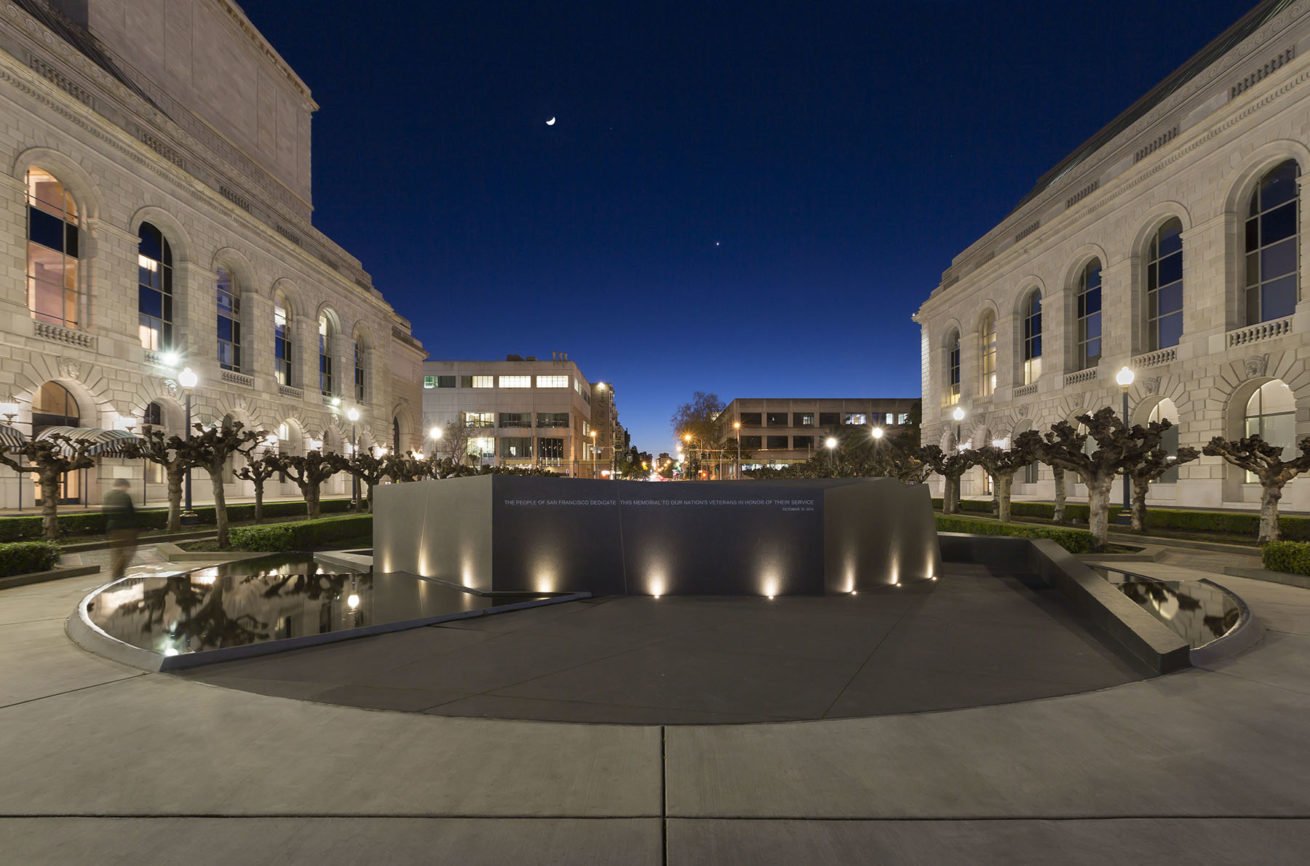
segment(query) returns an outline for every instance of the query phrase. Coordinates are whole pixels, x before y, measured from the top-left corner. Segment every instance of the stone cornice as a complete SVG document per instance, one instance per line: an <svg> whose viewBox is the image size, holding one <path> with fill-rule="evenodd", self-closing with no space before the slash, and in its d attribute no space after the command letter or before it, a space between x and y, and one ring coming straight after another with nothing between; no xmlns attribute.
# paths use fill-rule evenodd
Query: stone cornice
<svg viewBox="0 0 1310 866"><path fill-rule="evenodd" d="M1046 215L1049 209L1090 182L1099 181L1102 189L1121 175L1109 179L1104 176L1107 169L1117 161L1132 156L1132 149L1163 120L1185 108L1195 98L1208 95L1217 79L1234 73L1244 64L1249 63L1256 52L1270 49L1273 38L1295 24L1298 19L1310 12L1310 0L1297 0L1197 74L1108 142L1069 169L1032 200L1010 213L995 226L955 256L938 289L944 286L949 275L956 271L968 271L974 259L984 256L984 248L997 243L1004 244L1009 236ZM1093 198L1100 200L1104 194L1099 191ZM1169 152L1171 148L1166 147L1157 152ZM964 273L956 273L955 278L963 278ZM1128 165L1128 172L1136 166Z"/></svg>
<svg viewBox="0 0 1310 866"><path fill-rule="evenodd" d="M1034 249L1050 246L1053 237L1074 231L1080 226L1098 219L1121 204L1124 196L1217 139L1252 116L1267 108L1310 81L1310 60L1299 60L1300 71L1268 88L1257 87L1247 91L1223 106L1233 110L1208 125L1200 123L1172 142L1170 147L1158 151L1105 184L1093 201L1082 207L1066 211L1042 226L1028 244L1016 243L984 262L949 285L940 285L921 306L920 310L952 298L959 292L994 279L1013 265L1016 259L1027 258ZM1106 262L1107 267L1116 263Z"/></svg>

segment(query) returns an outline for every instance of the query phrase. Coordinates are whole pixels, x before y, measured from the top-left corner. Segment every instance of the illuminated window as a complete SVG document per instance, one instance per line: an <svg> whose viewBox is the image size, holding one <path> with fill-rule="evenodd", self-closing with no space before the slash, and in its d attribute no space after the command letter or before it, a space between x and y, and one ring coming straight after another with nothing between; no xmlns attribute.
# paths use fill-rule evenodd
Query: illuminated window
<svg viewBox="0 0 1310 866"><path fill-rule="evenodd" d="M334 331L331 319L325 312L319 316L318 329L319 377L321 394L330 395L334 393L334 382L332 354Z"/></svg>
<svg viewBox="0 0 1310 866"><path fill-rule="evenodd" d="M1034 384L1040 376L1042 352L1042 326L1041 295L1039 290L1032 290L1023 309L1023 336L1022 355L1023 363L1022 376L1024 385Z"/></svg>
<svg viewBox="0 0 1310 866"><path fill-rule="evenodd" d="M868 420L867 415L860 413L854 413L850 414L846 414L843 419L843 424L853 426L863 426L868 424Z"/></svg>
<svg viewBox="0 0 1310 866"><path fill-rule="evenodd" d="M1176 218L1168 221L1152 237L1148 251L1146 280L1147 296L1147 348L1152 351L1178 345L1183 329L1183 254L1181 237L1182 223Z"/></svg>
<svg viewBox="0 0 1310 866"><path fill-rule="evenodd" d="M997 339L996 318L992 311L987 311L982 318L979 331L980 395L989 396L995 392L997 378L996 370L997 364Z"/></svg>
<svg viewBox="0 0 1310 866"><path fill-rule="evenodd" d="M800 427L811 427L815 426L815 414L811 412L807 413L793 413L793 425Z"/></svg>
<svg viewBox="0 0 1310 866"><path fill-rule="evenodd" d="M275 364L275 376L278 384L291 386L295 384L292 326L290 307L285 296L279 291L274 296Z"/></svg>
<svg viewBox="0 0 1310 866"><path fill-rule="evenodd" d="M437 376L423 376L423 387L426 389L435 389L437 386Z"/></svg>
<svg viewBox="0 0 1310 866"><path fill-rule="evenodd" d="M173 346L173 265L170 245L159 229L147 222L143 222L139 230L138 257L138 290L139 336L143 348L155 351L165 351Z"/></svg>
<svg viewBox="0 0 1310 866"><path fill-rule="evenodd" d="M471 381L469 385L473 388L495 388L495 377L490 375L475 375L470 377Z"/></svg>
<svg viewBox="0 0 1310 866"><path fill-rule="evenodd" d="M30 168L26 174L27 220L27 284L29 309L36 320L74 329L79 326L79 280L78 267L79 245L78 213L76 205L61 183L50 174L38 168Z"/></svg>
<svg viewBox="0 0 1310 866"><path fill-rule="evenodd" d="M511 376L499 376L499 388L531 388L532 384L532 377L525 375L515 375Z"/></svg>
<svg viewBox="0 0 1310 866"><path fill-rule="evenodd" d="M904 425L909 423L910 418L909 413L898 413L896 423L899 425Z"/></svg>
<svg viewBox="0 0 1310 866"><path fill-rule="evenodd" d="M465 422L466 427L494 427L496 422L496 417L494 412L464 412Z"/></svg>
<svg viewBox="0 0 1310 866"><path fill-rule="evenodd" d="M531 437L505 437L500 440L501 457L510 460L530 460L533 452L532 443Z"/></svg>
<svg viewBox="0 0 1310 866"><path fill-rule="evenodd" d="M540 375L536 377L536 384L538 388L565 388L569 387L569 377L566 375Z"/></svg>
<svg viewBox="0 0 1310 866"><path fill-rule="evenodd" d="M557 466L564 461L564 438L542 438L538 440L539 461L542 465Z"/></svg>
<svg viewBox="0 0 1310 866"><path fill-rule="evenodd" d="M947 341L946 356L947 379L946 384L946 405L952 405L959 402L961 394L961 354L960 335L958 330L952 332Z"/></svg>
<svg viewBox="0 0 1310 866"><path fill-rule="evenodd" d="M355 400L360 403L365 403L365 384L366 380L365 349L357 340L354 347L354 382Z"/></svg>
<svg viewBox="0 0 1310 866"><path fill-rule="evenodd" d="M480 461L486 460L494 455L495 439L491 437L469 437L467 448L467 453Z"/></svg>
<svg viewBox="0 0 1310 866"><path fill-rule="evenodd" d="M1291 389L1281 380L1275 379L1263 384L1248 400L1244 415L1244 436L1259 435L1267 444L1283 447L1282 458L1287 459L1295 452L1296 436L1296 401ZM1257 479L1250 473L1246 473L1246 483L1254 483Z"/></svg>
<svg viewBox="0 0 1310 866"><path fill-rule="evenodd" d="M1298 212L1298 187L1299 165L1293 160L1288 160L1275 167L1262 178L1258 187L1252 196L1245 226L1245 306L1246 324L1254 324L1292 315L1298 298L1299 247Z"/></svg>
<svg viewBox="0 0 1310 866"><path fill-rule="evenodd" d="M225 268L219 267L216 272L215 289L217 308L217 358L221 368L240 372L242 363L241 350L240 297L240 290L233 274Z"/></svg>
<svg viewBox="0 0 1310 866"><path fill-rule="evenodd" d="M1169 455L1176 455L1179 447L1179 419L1178 410L1172 400L1165 398L1155 405L1148 417L1148 422L1160 422L1167 421L1171 424L1170 428L1163 433L1161 439L1161 446ZM1158 479L1158 483L1176 483L1179 476L1178 466L1169 469Z"/></svg>
<svg viewBox="0 0 1310 866"><path fill-rule="evenodd" d="M1081 272L1075 289L1076 297L1075 313L1076 319L1076 359L1079 370L1091 368L1099 362L1101 355L1102 321L1101 316L1101 288L1102 284L1101 263L1093 259Z"/></svg>

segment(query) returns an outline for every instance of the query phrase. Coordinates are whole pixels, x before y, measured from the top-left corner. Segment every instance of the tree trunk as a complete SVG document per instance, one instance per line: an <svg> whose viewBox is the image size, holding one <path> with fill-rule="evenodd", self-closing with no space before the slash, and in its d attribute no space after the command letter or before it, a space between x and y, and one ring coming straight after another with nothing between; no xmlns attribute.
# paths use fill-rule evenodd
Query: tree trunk
<svg viewBox="0 0 1310 866"><path fill-rule="evenodd" d="M1279 540L1280 533L1279 520L1279 503L1282 492L1282 484L1275 486L1262 486L1262 492L1258 543L1262 544Z"/></svg>
<svg viewBox="0 0 1310 866"><path fill-rule="evenodd" d="M222 465L220 464L217 469L207 467L211 480L211 484L213 491L213 501L217 534L217 541L219 549L225 549L229 546L228 527L228 519L226 511L225 496L222 474Z"/></svg>
<svg viewBox="0 0 1310 866"><path fill-rule="evenodd" d="M262 521L262 504L265 479L260 476L256 476L253 481L255 499L254 504L254 522L257 524Z"/></svg>
<svg viewBox="0 0 1310 866"><path fill-rule="evenodd" d="M184 473L180 465L176 464L171 465L165 464L166 477L167 481L168 508L167 529L174 532L180 530L180 520L183 491L183 485Z"/></svg>
<svg viewBox="0 0 1310 866"><path fill-rule="evenodd" d="M43 535L48 540L56 540L59 536L58 513L59 473L46 471L41 471L38 477L42 500L42 517Z"/></svg>
<svg viewBox="0 0 1310 866"><path fill-rule="evenodd" d="M1062 525L1065 521L1066 488L1064 471L1057 467L1053 467L1054 489L1054 504L1053 519L1055 523Z"/></svg>
<svg viewBox="0 0 1310 866"><path fill-rule="evenodd" d="M1133 531L1144 532L1147 506L1147 496L1149 489L1149 483L1142 481L1135 481L1131 486L1131 523Z"/></svg>
<svg viewBox="0 0 1310 866"><path fill-rule="evenodd" d="M993 484L996 497L998 518L1003 523L1008 523L1011 518L1011 494L1013 475L1007 474L1001 474L994 478Z"/></svg>
<svg viewBox="0 0 1310 866"><path fill-rule="evenodd" d="M365 504L367 513L372 513L373 509L374 495L375 484L369 481L366 488L366 502Z"/></svg>
<svg viewBox="0 0 1310 866"><path fill-rule="evenodd" d="M315 519L319 517L320 509L320 492L321 488L319 484L313 484L309 488L306 494L306 501L308 513L310 519Z"/></svg>
<svg viewBox="0 0 1310 866"><path fill-rule="evenodd" d="M1108 540L1109 503L1112 485L1114 479L1112 478L1100 479L1088 483L1089 529L1094 537L1094 543L1097 550L1103 549Z"/></svg>
<svg viewBox="0 0 1310 866"><path fill-rule="evenodd" d="M956 514L958 511L959 497L959 480L958 476L955 477L945 476L945 481L943 493L943 514Z"/></svg>

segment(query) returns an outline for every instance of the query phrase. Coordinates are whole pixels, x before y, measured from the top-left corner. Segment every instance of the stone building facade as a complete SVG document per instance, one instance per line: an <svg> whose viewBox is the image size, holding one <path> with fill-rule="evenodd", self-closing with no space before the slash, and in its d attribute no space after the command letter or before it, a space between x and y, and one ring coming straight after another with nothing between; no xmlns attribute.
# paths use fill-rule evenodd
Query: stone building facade
<svg viewBox="0 0 1310 866"><path fill-rule="evenodd" d="M1310 433L1310 304L1302 293L1309 250L1303 177L1310 166L1310 1L1267 0L1248 14L1048 173L1005 219L958 256L914 317L921 327L923 440L949 447L956 442L955 409L965 412L958 438L965 445L1009 440L1016 434L1122 401L1115 373L1127 365L1136 375L1128 394L1133 422L1164 418L1176 423L1179 443L1199 447L1215 435L1236 436L1256 432L1285 447ZM1152 500L1161 505L1255 507L1259 488L1216 458L1202 458L1152 488ZM1050 498L1054 484L1048 469L1033 467L1015 484L1017 497ZM1284 505L1310 509L1310 480L1289 486ZM977 469L962 487L965 496L985 494L985 477Z"/></svg>
<svg viewBox="0 0 1310 866"><path fill-rule="evenodd" d="M0 395L20 432L34 433L59 421L82 427L183 430L183 396L176 382L179 369L189 366L200 378L192 394L192 419L206 423L225 416L278 433L282 450L342 449L351 434L344 410L357 405L361 442L419 447L422 347L355 259L311 225L311 117L317 108L306 86L233 2L226 0L17 0L0 5ZM65 497L96 502L108 477L149 478L149 470L108 460L67 483ZM33 503L32 482L2 470L0 508ZM150 483L147 499L162 499L163 486ZM204 499L209 486L202 477L196 499ZM249 493L234 482L228 495Z"/></svg>

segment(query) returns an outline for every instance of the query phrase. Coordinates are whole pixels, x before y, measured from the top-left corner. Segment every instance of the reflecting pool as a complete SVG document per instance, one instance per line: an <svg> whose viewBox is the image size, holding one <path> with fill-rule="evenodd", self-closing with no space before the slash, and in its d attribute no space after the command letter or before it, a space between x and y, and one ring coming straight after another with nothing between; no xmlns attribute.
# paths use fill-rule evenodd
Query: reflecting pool
<svg viewBox="0 0 1310 866"><path fill-rule="evenodd" d="M1200 648L1230 633L1242 621L1243 608L1234 596L1214 584L1197 581L1164 581L1117 570L1097 568L1098 572L1129 598L1188 642L1192 649Z"/></svg>
<svg viewBox="0 0 1310 866"><path fill-rule="evenodd" d="M310 558L277 556L198 569L183 574L128 578L109 585L87 602L86 611L93 624L114 639L168 657L315 635L324 635L481 610L540 599L540 595L494 598L478 596L441 583L405 575L377 576L367 573L342 573L336 566L327 571Z"/></svg>

